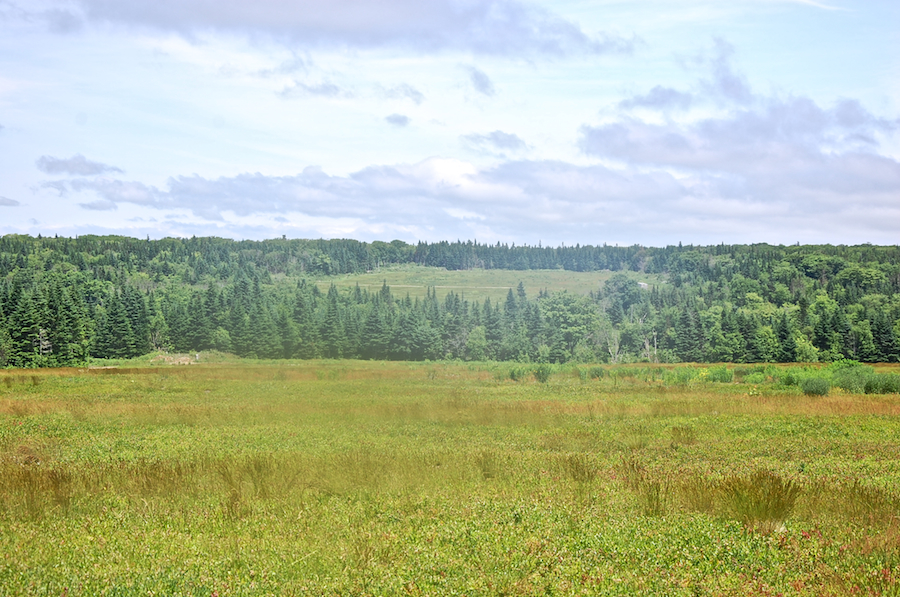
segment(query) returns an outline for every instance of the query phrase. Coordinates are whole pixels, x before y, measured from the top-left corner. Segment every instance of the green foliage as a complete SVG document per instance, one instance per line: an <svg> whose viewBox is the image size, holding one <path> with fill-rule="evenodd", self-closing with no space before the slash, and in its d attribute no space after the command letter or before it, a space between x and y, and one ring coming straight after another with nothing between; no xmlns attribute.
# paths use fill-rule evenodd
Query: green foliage
<svg viewBox="0 0 900 597"><path fill-rule="evenodd" d="M900 374L872 374L866 381L864 388L865 394L896 394L900 393Z"/></svg>
<svg viewBox="0 0 900 597"><path fill-rule="evenodd" d="M806 377L800 381L800 387L804 394L812 396L823 396L827 395L831 387L829 380L823 377Z"/></svg>
<svg viewBox="0 0 900 597"><path fill-rule="evenodd" d="M699 377L699 369L695 367L686 367L682 366L667 370L664 374L664 380L666 384L673 385L682 385L687 384L695 380Z"/></svg>
<svg viewBox="0 0 900 597"><path fill-rule="evenodd" d="M734 378L734 372L723 365L714 367L710 367L704 381L723 383L731 383Z"/></svg>
<svg viewBox="0 0 900 597"><path fill-rule="evenodd" d="M744 376L743 381L744 383L753 384L758 384L765 383L768 378L766 374L762 372L754 372Z"/></svg>
<svg viewBox="0 0 900 597"><path fill-rule="evenodd" d="M853 393L864 393L867 382L874 376L874 369L870 366L866 366L854 361L845 361L831 363L826 370L831 373L831 377L833 385Z"/></svg>
<svg viewBox="0 0 900 597"><path fill-rule="evenodd" d="M533 370L533 374L536 380L541 383L547 383L554 371L552 366L548 364L538 364Z"/></svg>
<svg viewBox="0 0 900 597"><path fill-rule="evenodd" d="M0 366L31 367L83 365L90 359L126 359L156 350L189 353L213 349L259 359L318 357L403 360L448 359L560 363L838 361L834 374L856 362L897 362L900 352L900 247L765 246L663 247L527 247L458 242L420 243L284 239L256 242L209 238L142 240L123 237L35 238L10 234L0 238ZM835 379L864 392L867 374ZM386 278L398 285L417 289L412 296L394 295ZM438 297L437 287L464 288ZM522 281L542 290L530 297Z"/></svg>
<svg viewBox="0 0 900 597"><path fill-rule="evenodd" d="M509 379L516 381L521 381L527 378L527 377L531 372L526 367L518 366L513 366L509 368L508 373Z"/></svg>

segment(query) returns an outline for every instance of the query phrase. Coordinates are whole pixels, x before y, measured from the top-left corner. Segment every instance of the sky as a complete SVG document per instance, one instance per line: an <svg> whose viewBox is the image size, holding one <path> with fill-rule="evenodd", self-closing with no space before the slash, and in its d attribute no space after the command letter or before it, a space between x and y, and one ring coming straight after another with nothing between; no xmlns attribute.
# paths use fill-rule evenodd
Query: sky
<svg viewBox="0 0 900 597"><path fill-rule="evenodd" d="M465 240L537 245L774 243L897 244L900 240L900 3L895 0L537 0L32 0L0 0L0 234L60 235L119 234L136 237L319 238L420 241Z"/></svg>

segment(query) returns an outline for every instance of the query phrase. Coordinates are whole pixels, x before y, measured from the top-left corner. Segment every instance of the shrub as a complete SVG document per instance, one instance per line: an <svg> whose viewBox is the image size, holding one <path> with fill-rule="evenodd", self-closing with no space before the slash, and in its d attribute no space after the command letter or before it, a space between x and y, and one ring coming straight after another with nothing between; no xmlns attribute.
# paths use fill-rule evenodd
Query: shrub
<svg viewBox="0 0 900 597"><path fill-rule="evenodd" d="M785 371L780 377L780 383L785 386L795 386L799 385L800 381L800 377L795 373L791 371Z"/></svg>
<svg viewBox="0 0 900 597"><path fill-rule="evenodd" d="M870 366L865 366L853 361L843 360L829 365L828 370L833 371L832 377L833 385L853 393L863 393L869 380L875 376L874 369Z"/></svg>
<svg viewBox="0 0 900 597"><path fill-rule="evenodd" d="M605 376L605 371L602 367L594 366L589 369L589 375L591 379L601 379Z"/></svg>
<svg viewBox="0 0 900 597"><path fill-rule="evenodd" d="M510 379L514 381L520 381L524 379L527 375L527 370L521 367L511 367L508 373Z"/></svg>
<svg viewBox="0 0 900 597"><path fill-rule="evenodd" d="M707 381L723 383L732 383L735 374L724 365L720 366L712 367L708 369Z"/></svg>
<svg viewBox="0 0 900 597"><path fill-rule="evenodd" d="M536 380L541 383L546 383L549 379L553 372L553 368L548 364L540 364L534 369L533 373Z"/></svg>
<svg viewBox="0 0 900 597"><path fill-rule="evenodd" d="M882 393L900 393L900 374L881 374L882 383L881 389Z"/></svg>
<svg viewBox="0 0 900 597"><path fill-rule="evenodd" d="M664 373L664 380L667 385L682 385L690 383L693 380L699 375L698 369L694 367L678 367L673 369L669 370Z"/></svg>
<svg viewBox="0 0 900 597"><path fill-rule="evenodd" d="M810 377L802 379L800 386L803 392L807 395L823 396L827 395L830 389L830 383L827 379L820 377Z"/></svg>
<svg viewBox="0 0 900 597"><path fill-rule="evenodd" d="M900 375L896 374L873 374L865 381L864 392L867 394L879 394L900 393Z"/></svg>
<svg viewBox="0 0 900 597"><path fill-rule="evenodd" d="M765 373L759 372L755 372L747 375L743 378L744 383L752 384L756 384L765 383L767 379Z"/></svg>

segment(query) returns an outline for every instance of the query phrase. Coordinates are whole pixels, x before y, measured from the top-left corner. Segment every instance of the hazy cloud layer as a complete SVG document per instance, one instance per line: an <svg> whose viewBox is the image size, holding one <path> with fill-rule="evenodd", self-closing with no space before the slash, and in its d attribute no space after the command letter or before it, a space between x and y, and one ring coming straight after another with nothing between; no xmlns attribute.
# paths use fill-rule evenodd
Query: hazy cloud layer
<svg viewBox="0 0 900 597"><path fill-rule="evenodd" d="M117 167L108 165L98 162L90 161L82 155L78 154L71 158L63 159L45 155L36 160L36 165L39 170L48 174L55 175L66 174L80 176L89 176L113 172L122 173L123 171Z"/></svg>
<svg viewBox="0 0 900 597"><path fill-rule="evenodd" d="M6 197L0 196L0 206L11 207L20 205L20 202L16 200L10 199Z"/></svg>
<svg viewBox="0 0 900 597"><path fill-rule="evenodd" d="M318 0L258 0L252 3L241 0L84 0L57 0L58 7L44 17L54 30L67 31L78 28L83 20L100 23L115 23L174 32L188 36L209 31L269 36L298 45L342 45L359 47L404 46L421 51L452 49L495 55L545 54L550 55L616 53L631 52L634 40L603 33L593 35L584 31L577 25L542 8L513 0L403 0L322 2Z"/></svg>

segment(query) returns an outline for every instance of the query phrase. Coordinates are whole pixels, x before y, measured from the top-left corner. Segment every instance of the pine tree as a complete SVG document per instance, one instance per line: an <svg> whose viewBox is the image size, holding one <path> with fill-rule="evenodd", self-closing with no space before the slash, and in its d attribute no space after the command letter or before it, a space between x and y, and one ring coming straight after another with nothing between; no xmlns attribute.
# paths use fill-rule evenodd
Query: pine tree
<svg viewBox="0 0 900 597"><path fill-rule="evenodd" d="M797 358L797 346L794 335L794 331L792 323L786 311L783 311L781 316L776 323L775 331L779 346L778 356L777 361L783 363L789 363L796 362Z"/></svg>
<svg viewBox="0 0 900 597"><path fill-rule="evenodd" d="M341 358L344 352L345 336L338 300L338 293L336 287L332 284L329 289L326 301L326 312L321 334L323 340L325 356L328 358Z"/></svg>
<svg viewBox="0 0 900 597"><path fill-rule="evenodd" d="M676 353L679 359L685 362L700 362L702 355L702 340L703 336L696 312L692 308L686 307L682 309L676 325L676 334L675 345Z"/></svg>

